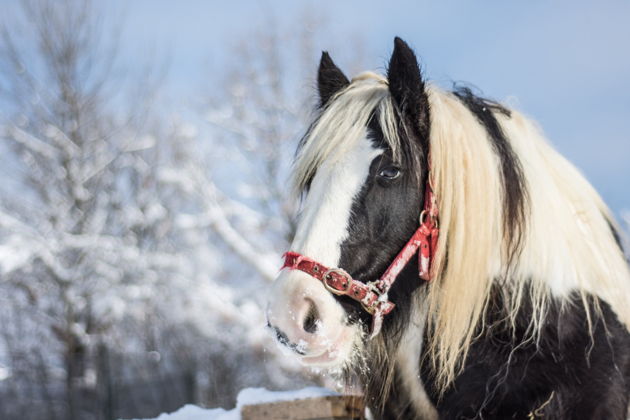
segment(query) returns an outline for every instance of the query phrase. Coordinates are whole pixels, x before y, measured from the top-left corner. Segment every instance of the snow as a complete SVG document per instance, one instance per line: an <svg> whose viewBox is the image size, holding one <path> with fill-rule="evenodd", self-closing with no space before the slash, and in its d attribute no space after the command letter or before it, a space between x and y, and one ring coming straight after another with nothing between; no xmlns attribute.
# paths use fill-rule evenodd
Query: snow
<svg viewBox="0 0 630 420"><path fill-rule="evenodd" d="M241 390L237 398L237 404L235 408L230 410L220 409L222 408L205 409L192 405L186 405L174 412L169 414L162 414L153 420L241 420L240 411L243 406L248 405L274 402L277 401L287 401L327 396L339 395L339 394L326 388L314 387L308 387L300 390L292 391L272 391L262 388L248 388Z"/></svg>
<svg viewBox="0 0 630 420"><path fill-rule="evenodd" d="M5 274L9 273L22 266L27 265L32 256L31 249L27 245L26 241L22 241L21 238L15 237L10 237L8 241L4 243L0 243L0 273Z"/></svg>
<svg viewBox="0 0 630 420"><path fill-rule="evenodd" d="M3 381L11 377L11 370L7 367L2 364L0 364L0 381Z"/></svg>
<svg viewBox="0 0 630 420"><path fill-rule="evenodd" d="M217 409L205 409L192 405L186 405L171 414L162 414L154 420L234 420L239 419L240 415L236 413L236 409L228 411L219 408Z"/></svg>
<svg viewBox="0 0 630 420"><path fill-rule="evenodd" d="M277 401L287 401L310 398L339 395L338 393L326 388L314 387L308 387L295 391L270 391L263 388L247 388L241 391L237 398L237 407L240 407L244 405L267 403Z"/></svg>

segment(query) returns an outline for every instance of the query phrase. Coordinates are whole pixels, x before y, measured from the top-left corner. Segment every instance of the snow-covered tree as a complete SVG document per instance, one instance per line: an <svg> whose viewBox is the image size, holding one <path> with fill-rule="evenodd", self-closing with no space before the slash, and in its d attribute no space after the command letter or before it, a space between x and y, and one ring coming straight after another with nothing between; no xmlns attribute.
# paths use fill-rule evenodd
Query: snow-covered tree
<svg viewBox="0 0 630 420"><path fill-rule="evenodd" d="M161 377L167 384L171 373L183 374L186 394L181 400L230 405L239 387L255 385L282 387L302 381L290 377L295 368L265 349L270 341L264 328L266 292L293 232L295 211L286 177L308 105L304 81L313 76L317 55L313 48L314 20L300 19L300 37L292 27L285 32L274 25L234 46L234 67L215 77L213 86L225 86L225 91L214 90L199 116L175 117L159 102L159 74L131 74L122 63L116 39L104 31L102 4L86 0L22 0L22 19L4 21L0 43L0 167L5 180L0 187L0 375L11 375L11 381L0 381L0 415L10 418L37 418L100 419L122 414L113 407L124 406L125 384ZM151 403L133 403L139 410L125 416L157 414L139 411ZM165 395L177 388L172 382Z"/></svg>
<svg viewBox="0 0 630 420"><path fill-rule="evenodd" d="M91 1L23 1L24 26L3 29L2 69L6 77L2 97L5 113L2 123L3 144L8 152L3 158L11 167L11 183L2 191L0 271L6 293L15 297L14 316L27 318L41 327L41 335L28 337L5 335L6 344L36 348L38 343L50 347L35 353L44 357L41 366L45 371L57 366L65 377L66 418L85 418L78 405L78 389L93 382L95 345L124 317L152 299L156 290L175 273L179 273L182 263L168 241L173 229L173 215L160 199L160 186L152 163L159 162L156 139L144 131L146 102L150 100L150 85L145 81L131 111L121 111L117 104L129 99L117 93L125 78L112 76L117 73L117 45L102 36L100 22Z"/></svg>

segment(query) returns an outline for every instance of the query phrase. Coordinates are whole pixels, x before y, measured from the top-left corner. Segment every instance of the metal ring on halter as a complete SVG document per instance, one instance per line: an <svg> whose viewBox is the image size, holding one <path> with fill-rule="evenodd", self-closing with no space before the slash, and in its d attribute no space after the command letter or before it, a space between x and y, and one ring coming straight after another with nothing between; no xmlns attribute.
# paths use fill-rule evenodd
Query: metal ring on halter
<svg viewBox="0 0 630 420"><path fill-rule="evenodd" d="M424 216L426 216L426 210L422 210L419 217L419 222L421 226L424 222Z"/></svg>
<svg viewBox="0 0 630 420"><path fill-rule="evenodd" d="M427 214L427 212L426 210L422 210L421 214L420 212L419 221L419 222L421 226L424 222L424 219ZM438 220L436 217L429 215L429 217L431 217L432 222L435 228L438 228Z"/></svg>
<svg viewBox="0 0 630 420"><path fill-rule="evenodd" d="M322 278L324 286L327 290L334 294L339 295L343 295L347 294L348 290L350 289L351 283L351 278L349 274L344 270L340 268L333 268L326 271ZM337 289L328 284L327 280L332 279L332 273L336 273L346 278L346 287L342 290Z"/></svg>

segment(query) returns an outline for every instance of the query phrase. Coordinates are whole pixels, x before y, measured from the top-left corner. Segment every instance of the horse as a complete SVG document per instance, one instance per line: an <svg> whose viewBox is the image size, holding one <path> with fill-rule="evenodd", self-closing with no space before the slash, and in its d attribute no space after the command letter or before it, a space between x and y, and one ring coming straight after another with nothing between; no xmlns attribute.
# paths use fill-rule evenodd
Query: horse
<svg viewBox="0 0 630 420"><path fill-rule="evenodd" d="M630 389L630 270L612 213L584 176L549 144L535 123L517 111L459 86L449 92L424 79L414 51L397 37L385 76L366 71L349 80L325 51L322 55L317 76L319 107L298 147L292 171L292 184L301 208L295 235L281 270L271 289L267 312L268 326L275 338L306 366L327 368L359 382L375 419L626 419Z"/></svg>

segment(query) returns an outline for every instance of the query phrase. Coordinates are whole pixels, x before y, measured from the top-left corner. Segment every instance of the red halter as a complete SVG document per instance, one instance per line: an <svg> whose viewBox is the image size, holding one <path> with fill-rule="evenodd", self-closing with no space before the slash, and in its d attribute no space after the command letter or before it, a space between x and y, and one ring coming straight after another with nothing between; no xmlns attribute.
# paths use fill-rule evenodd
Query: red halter
<svg viewBox="0 0 630 420"><path fill-rule="evenodd" d="M438 224L438 207L432 188L429 174L425 190L424 208L420 215L420 225L407 243L398 254L383 274L380 279L364 283L354 279L344 270L340 268L329 268L308 257L295 252L286 252L284 256L285 260L282 269L286 268L303 271L321 282L327 290L336 295L347 296L361 303L362 307L373 316L372 328L370 338L376 336L382 327L383 317L392 311L396 305L388 300L388 292L399 274L419 249L419 277L423 280L428 281L432 279L431 260L436 250L439 233Z"/></svg>

